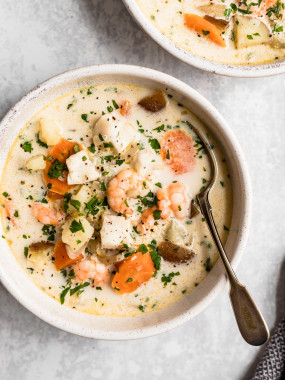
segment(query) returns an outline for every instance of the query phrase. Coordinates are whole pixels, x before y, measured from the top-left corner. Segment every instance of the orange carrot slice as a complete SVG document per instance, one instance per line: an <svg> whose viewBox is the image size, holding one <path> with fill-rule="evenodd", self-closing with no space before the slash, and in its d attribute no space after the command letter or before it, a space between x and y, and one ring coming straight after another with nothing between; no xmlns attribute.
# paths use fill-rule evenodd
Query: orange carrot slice
<svg viewBox="0 0 285 380"><path fill-rule="evenodd" d="M185 21L186 25L188 28L197 32L203 36L205 36L211 40L213 42L222 47L223 47L227 46L224 40L221 36L219 29L214 25L200 16L199 16L195 14L185 14Z"/></svg>
<svg viewBox="0 0 285 380"><path fill-rule="evenodd" d="M129 115L130 113L131 108L131 104L129 100L124 100L120 108L120 111L121 115L125 117Z"/></svg>
<svg viewBox="0 0 285 380"><path fill-rule="evenodd" d="M84 258L83 254L79 254L75 259L70 259L66 251L66 249L65 245L62 241L58 241L55 246L54 251L54 256L55 258L54 263L57 270L60 270L66 267L76 263L80 261Z"/></svg>
<svg viewBox="0 0 285 380"><path fill-rule="evenodd" d="M46 163L46 167L44 171L44 181L52 192L63 195L73 188L73 186L68 185L67 180L67 176L62 180L55 178L50 178L49 173L48 175L50 169L52 165L57 159L61 163L65 163L67 158L71 156L71 155L75 153L74 148L76 145L79 147L79 151L83 149L81 145L75 142L66 140L62 138L59 143L52 148L47 157Z"/></svg>
<svg viewBox="0 0 285 380"><path fill-rule="evenodd" d="M149 281L153 274L155 270L154 265L149 252L145 253L138 252L123 261L118 265L118 271L115 275L112 281L112 286L117 294L121 294L130 293L134 291L141 285L145 282Z"/></svg>
<svg viewBox="0 0 285 380"><path fill-rule="evenodd" d="M172 130L167 132L160 143L161 147L161 154L162 158L167 165L177 174L181 174L186 173L192 171L195 167L197 159L196 157L197 151L194 145L192 138L185 132L177 129L178 130Z"/></svg>

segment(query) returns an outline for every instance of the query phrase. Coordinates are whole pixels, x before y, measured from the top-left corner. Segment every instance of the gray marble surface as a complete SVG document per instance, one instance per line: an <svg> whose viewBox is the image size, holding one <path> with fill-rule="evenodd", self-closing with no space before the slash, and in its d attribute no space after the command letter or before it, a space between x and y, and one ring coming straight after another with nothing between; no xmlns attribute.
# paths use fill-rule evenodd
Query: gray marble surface
<svg viewBox="0 0 285 380"><path fill-rule="evenodd" d="M230 123L246 155L253 186L253 216L251 232L246 252L238 269L239 278L247 285L261 308L271 330L284 313L285 231L284 225L285 161L285 135L284 76L260 79L238 79L215 76L190 67L176 60L165 52L140 30L128 14L120 0L0 0L0 118L32 87L54 75L73 68L98 63L121 63L138 64L160 70L177 77L192 86L212 102ZM71 335L51 327L25 310L0 284L0 380L66 379L150 379L249 379L263 349L247 346L240 336L232 313L226 288L207 310L185 325L162 335L138 341L122 342L95 341Z"/></svg>

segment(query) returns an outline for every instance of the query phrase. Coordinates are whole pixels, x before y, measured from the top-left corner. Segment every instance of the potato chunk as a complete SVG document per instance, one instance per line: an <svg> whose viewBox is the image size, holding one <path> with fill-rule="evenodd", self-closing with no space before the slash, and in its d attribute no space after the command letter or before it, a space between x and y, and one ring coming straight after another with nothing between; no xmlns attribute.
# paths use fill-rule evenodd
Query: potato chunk
<svg viewBox="0 0 285 380"><path fill-rule="evenodd" d="M62 235L62 240L67 246L67 252L70 258L73 259L78 256L78 254L83 246L90 240L94 232L94 229L85 217L78 216L74 218L69 218L63 226Z"/></svg>
<svg viewBox="0 0 285 380"><path fill-rule="evenodd" d="M266 25L261 21L255 18L244 16L236 15L234 18L234 33L235 45L237 49L245 48L267 43L269 43L271 40L270 32Z"/></svg>
<svg viewBox="0 0 285 380"><path fill-rule="evenodd" d="M44 117L39 120L39 136L40 140L50 146L52 146L58 144L61 139L61 130L60 126L58 122L52 119L45 117Z"/></svg>
<svg viewBox="0 0 285 380"><path fill-rule="evenodd" d="M38 155L31 157L26 164L26 168L30 171L32 172L42 170L44 170L46 166L46 160L45 160L43 155Z"/></svg>
<svg viewBox="0 0 285 380"><path fill-rule="evenodd" d="M130 220L127 220L124 216L108 215L103 215L103 224L100 232L101 234L101 242L102 248L110 249L114 249L119 248L123 246L123 244L130 244L130 240L131 238L130 234L131 228Z"/></svg>

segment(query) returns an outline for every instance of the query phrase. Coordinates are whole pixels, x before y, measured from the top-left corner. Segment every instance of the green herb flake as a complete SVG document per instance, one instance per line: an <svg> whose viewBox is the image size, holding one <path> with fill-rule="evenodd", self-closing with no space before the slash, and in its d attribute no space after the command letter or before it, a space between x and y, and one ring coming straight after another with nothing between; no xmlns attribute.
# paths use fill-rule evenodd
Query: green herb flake
<svg viewBox="0 0 285 380"><path fill-rule="evenodd" d="M85 230L80 219L78 222L77 220L73 220L70 226L70 228L69 228L72 233L75 233L81 231L82 231L84 234Z"/></svg>
<svg viewBox="0 0 285 380"><path fill-rule="evenodd" d="M87 124L89 122L88 118L88 114L81 114L81 119L85 121Z"/></svg>
<svg viewBox="0 0 285 380"><path fill-rule="evenodd" d="M33 149L32 145L30 141L28 141L26 142L22 144L21 143L21 148L26 152L31 153Z"/></svg>

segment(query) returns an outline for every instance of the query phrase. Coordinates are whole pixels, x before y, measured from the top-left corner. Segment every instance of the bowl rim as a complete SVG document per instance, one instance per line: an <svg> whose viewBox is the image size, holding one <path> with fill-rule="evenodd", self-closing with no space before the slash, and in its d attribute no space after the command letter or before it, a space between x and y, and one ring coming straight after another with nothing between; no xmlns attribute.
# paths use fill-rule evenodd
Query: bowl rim
<svg viewBox="0 0 285 380"><path fill-rule="evenodd" d="M56 88L71 81L78 80L87 76L113 75L132 76L138 79L155 81L167 86L190 99L194 99L197 104L207 112L215 117L218 127L234 148L235 157L233 161L237 163L241 176L240 181L245 194L243 201L244 212L241 218L240 234L236 237L237 243L231 263L235 270L241 258L247 242L251 217L251 208L252 198L250 181L246 161L236 138L225 120L211 103L195 90L183 82L162 72L140 66L111 64L86 66L74 69L55 76L38 85L28 93L8 111L0 123L0 132L7 129L30 102L34 102L41 94ZM220 276L204 298L199 299L198 304L177 316L153 326L144 326L139 329L133 329L121 331L103 331L88 327L79 326L75 323L71 324L64 319L54 317L47 310L43 311L37 303L30 301L29 297L20 290L9 278L4 268L0 264L0 280L4 287L27 309L41 319L55 327L74 334L91 338L109 340L125 340L143 338L163 333L181 325L194 317L210 305L226 285L227 280L225 275ZM222 266L221 259L214 267ZM51 298L40 289L38 290L46 297ZM140 317L123 317L130 319ZM58 302L53 300L55 302L60 306Z"/></svg>
<svg viewBox="0 0 285 380"><path fill-rule="evenodd" d="M196 55L184 49L176 44L160 32L144 14L138 5L135 0L122 0L130 14L139 26L143 30L159 45L170 54L185 63L201 70L220 75L232 77L247 78L253 78L273 76L285 73L285 59L269 63L258 65L235 65L225 64L209 60Z"/></svg>

